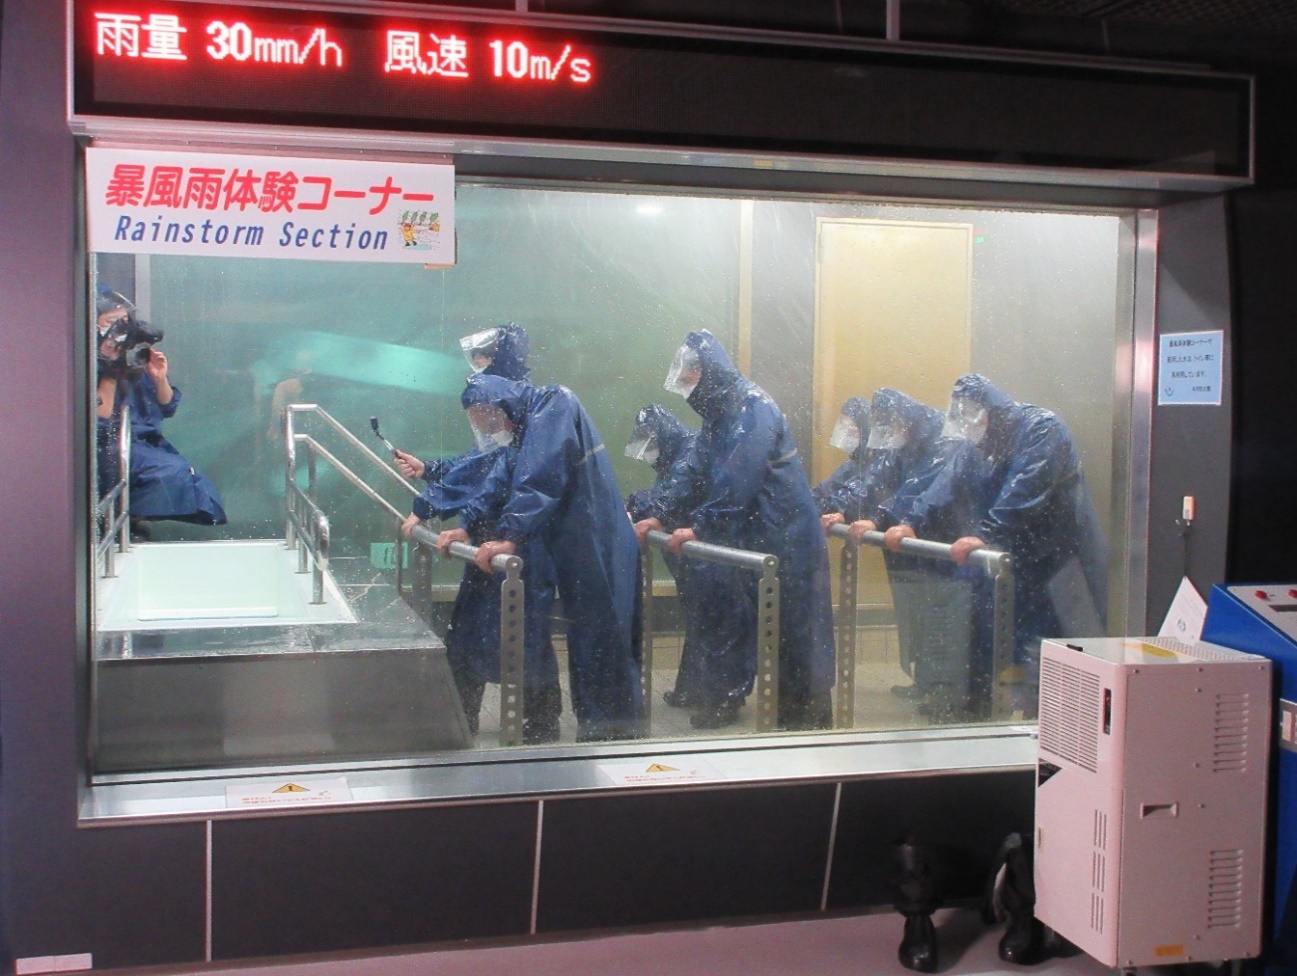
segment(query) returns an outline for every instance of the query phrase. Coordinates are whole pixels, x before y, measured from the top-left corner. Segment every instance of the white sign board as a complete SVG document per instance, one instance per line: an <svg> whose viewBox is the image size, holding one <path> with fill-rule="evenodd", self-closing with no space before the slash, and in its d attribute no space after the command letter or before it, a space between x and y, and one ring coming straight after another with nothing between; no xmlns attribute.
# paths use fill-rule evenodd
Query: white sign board
<svg viewBox="0 0 1297 976"><path fill-rule="evenodd" d="M1191 643L1200 639L1205 620L1207 604L1189 578L1183 577L1159 631L1158 636L1176 638Z"/></svg>
<svg viewBox="0 0 1297 976"><path fill-rule="evenodd" d="M419 164L364 160L264 156L251 154L170 152L132 149L88 148L86 152L88 247L94 252L428 264L442 268L455 261L454 170L450 164Z"/></svg>
<svg viewBox="0 0 1297 976"><path fill-rule="evenodd" d="M1223 333L1219 331L1165 334L1159 337L1158 405L1178 405L1182 404L1221 405L1223 378Z"/></svg>

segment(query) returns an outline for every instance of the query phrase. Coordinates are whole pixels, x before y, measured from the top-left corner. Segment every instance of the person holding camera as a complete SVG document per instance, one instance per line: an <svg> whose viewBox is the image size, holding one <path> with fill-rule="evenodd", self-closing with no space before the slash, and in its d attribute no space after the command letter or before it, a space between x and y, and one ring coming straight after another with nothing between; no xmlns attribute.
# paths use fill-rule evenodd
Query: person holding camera
<svg viewBox="0 0 1297 976"><path fill-rule="evenodd" d="M129 482L132 533L147 538L150 534L147 523L152 520L172 520L207 525L225 524L227 519L217 487L193 467L162 434L162 421L174 415L181 400L181 390L170 383L168 358L154 345L162 340L163 333L134 317L134 305L121 294L101 285L96 298L98 457L100 495L106 494L120 478L116 447L123 405L129 405L131 422Z"/></svg>

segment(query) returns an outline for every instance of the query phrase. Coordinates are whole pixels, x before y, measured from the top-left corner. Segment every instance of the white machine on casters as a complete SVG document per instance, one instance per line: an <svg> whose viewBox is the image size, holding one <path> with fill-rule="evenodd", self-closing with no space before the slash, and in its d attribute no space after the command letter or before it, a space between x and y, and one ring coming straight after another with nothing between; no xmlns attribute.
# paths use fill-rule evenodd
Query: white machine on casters
<svg viewBox="0 0 1297 976"><path fill-rule="evenodd" d="M1132 973L1137 966L1253 958L1261 952L1265 847L1266 782L1270 727L1271 663L1265 658L1212 645L1162 638L1099 638L1042 642L1035 846L1036 918L1100 962Z"/></svg>

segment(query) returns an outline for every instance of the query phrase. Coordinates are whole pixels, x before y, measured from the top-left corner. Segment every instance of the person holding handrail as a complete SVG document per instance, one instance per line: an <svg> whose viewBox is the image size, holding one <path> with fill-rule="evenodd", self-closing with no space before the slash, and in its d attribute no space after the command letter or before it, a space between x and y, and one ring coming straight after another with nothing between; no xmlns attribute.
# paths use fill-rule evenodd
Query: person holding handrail
<svg viewBox="0 0 1297 976"><path fill-rule="evenodd" d="M501 574L470 563L465 565L444 638L448 661L470 730L476 736L480 731L480 714L486 683L501 683L500 628ZM559 741L562 698L550 619L555 585L548 552L534 540L520 547L524 592L522 740L527 746ZM412 539L414 526L423 520L459 517L468 542L474 546L497 535L493 516L503 505L503 493L517 459L517 447L488 440L489 450L479 450L447 470L443 477L430 482L414 501L414 512L401 526L402 535ZM484 486L495 495L483 498ZM500 428L512 434L511 424Z"/></svg>
<svg viewBox="0 0 1297 976"><path fill-rule="evenodd" d="M672 524L672 551L693 540L776 555L779 559L780 619L778 724L787 731L832 727L831 689L834 682L834 640L828 551L818 509L785 418L774 400L734 366L722 344L708 331L689 332L673 361L664 387L678 394L704 419L688 464L665 487L652 515L636 524L637 535ZM754 575L731 569L717 579L728 579L725 593L698 596L708 615L699 625L705 642L702 672L707 701L690 721L697 728L717 728L733 724L754 683L757 645L757 581Z"/></svg>
<svg viewBox="0 0 1297 976"><path fill-rule="evenodd" d="M1005 677L1013 683L1014 708L1030 718L1036 715L1040 639L1045 636L1096 636L1105 632L1107 574L1105 541L1084 478L1080 458L1066 424L1051 410L1015 401L980 374L969 373L955 382L943 433L962 442L964 448L950 453L940 473L909 505L907 514L885 532L886 545L897 552L903 539L927 534L928 526L944 513L963 510L955 520L961 525L951 543L951 560L962 566L978 548L1006 551L1012 558L1014 585L1014 673ZM985 683L978 693L989 695L990 608L984 579L980 584L977 676Z"/></svg>
<svg viewBox="0 0 1297 976"><path fill-rule="evenodd" d="M533 541L549 555L567 624L570 689L580 742L641 737L647 734L645 708L640 681L640 565L638 548L602 438L575 394L564 386L536 387L483 372L469 377L460 400L479 439L497 439L507 430L518 452L511 471L495 468L478 498L464 508L461 518L491 520L494 537L478 544L477 566L486 571L494 555L514 553ZM444 531L438 541L444 551L454 541L468 541L463 528Z"/></svg>
<svg viewBox="0 0 1297 976"><path fill-rule="evenodd" d="M686 465L697 435L661 404L653 403L638 411L631 437L625 449L626 456L649 463L655 472L654 487L630 493L626 502L627 512L633 522L649 517L662 486L667 483L678 466ZM676 585L676 590L683 617L684 638L674 687L662 695L667 706L694 710L702 704L700 618L702 609L698 604L697 594L701 577L705 577L714 567L701 561L683 559L667 552L664 559Z"/></svg>
<svg viewBox="0 0 1297 976"><path fill-rule="evenodd" d="M853 538L858 544L866 533L891 526L890 510L898 496L924 484L934 475L939 463L939 438L943 428L944 414L897 390L884 387L874 393L871 403L872 424L867 444L871 462L864 472L841 487L833 498L842 509L824 516L825 525L848 524ZM884 559L895 612L901 666L912 678L911 683L891 687L896 697L919 700L919 707L939 721L951 720L963 712L952 706L952 696L942 692L940 662L947 658L952 627L963 631L960 659L967 659L967 612L961 621L951 621L941 599L942 587L953 566L886 550Z"/></svg>
<svg viewBox="0 0 1297 976"><path fill-rule="evenodd" d="M396 467L408 478L425 480L426 485L412 501L412 511L401 526L402 535L411 539L414 527L424 521L459 517L468 542L475 545L496 536L493 514L503 505L505 489L517 458L513 427L505 421L491 437L474 428L474 446L468 453L449 459L423 460L403 450L395 450ZM500 577L487 566L466 565L445 636L449 662L471 731L478 735L480 711L486 684L500 682ZM524 744L540 744L559 740L562 703L550 619L556 588L548 552L538 544L527 544L518 553L523 561L522 578L525 588L523 730ZM460 338L459 345L472 372L520 380L529 377L529 338L525 329L514 321ZM482 499L485 486L494 486L495 497Z"/></svg>
<svg viewBox="0 0 1297 976"><path fill-rule="evenodd" d="M835 496L849 484L865 476L872 457L869 447L871 417L869 399L861 397L851 397L844 402L828 442L829 446L846 453L848 457L825 479L814 486L812 490L820 511L824 515L841 512L842 502ZM826 528L834 522L825 521Z"/></svg>

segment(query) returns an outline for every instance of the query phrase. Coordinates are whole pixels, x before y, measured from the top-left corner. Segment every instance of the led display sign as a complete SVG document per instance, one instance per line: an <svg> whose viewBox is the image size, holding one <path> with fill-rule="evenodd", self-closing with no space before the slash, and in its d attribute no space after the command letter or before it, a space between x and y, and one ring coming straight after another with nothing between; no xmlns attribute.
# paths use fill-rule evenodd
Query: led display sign
<svg viewBox="0 0 1297 976"><path fill-rule="evenodd" d="M813 45L708 35L658 34L564 26L561 20L422 12L407 7L363 13L316 7L154 0L76 0L73 74L74 114L432 132L440 135L527 138L551 141L1114 169L1139 169L1243 177L1249 175L1250 80L1236 76L911 53L879 46Z"/></svg>

